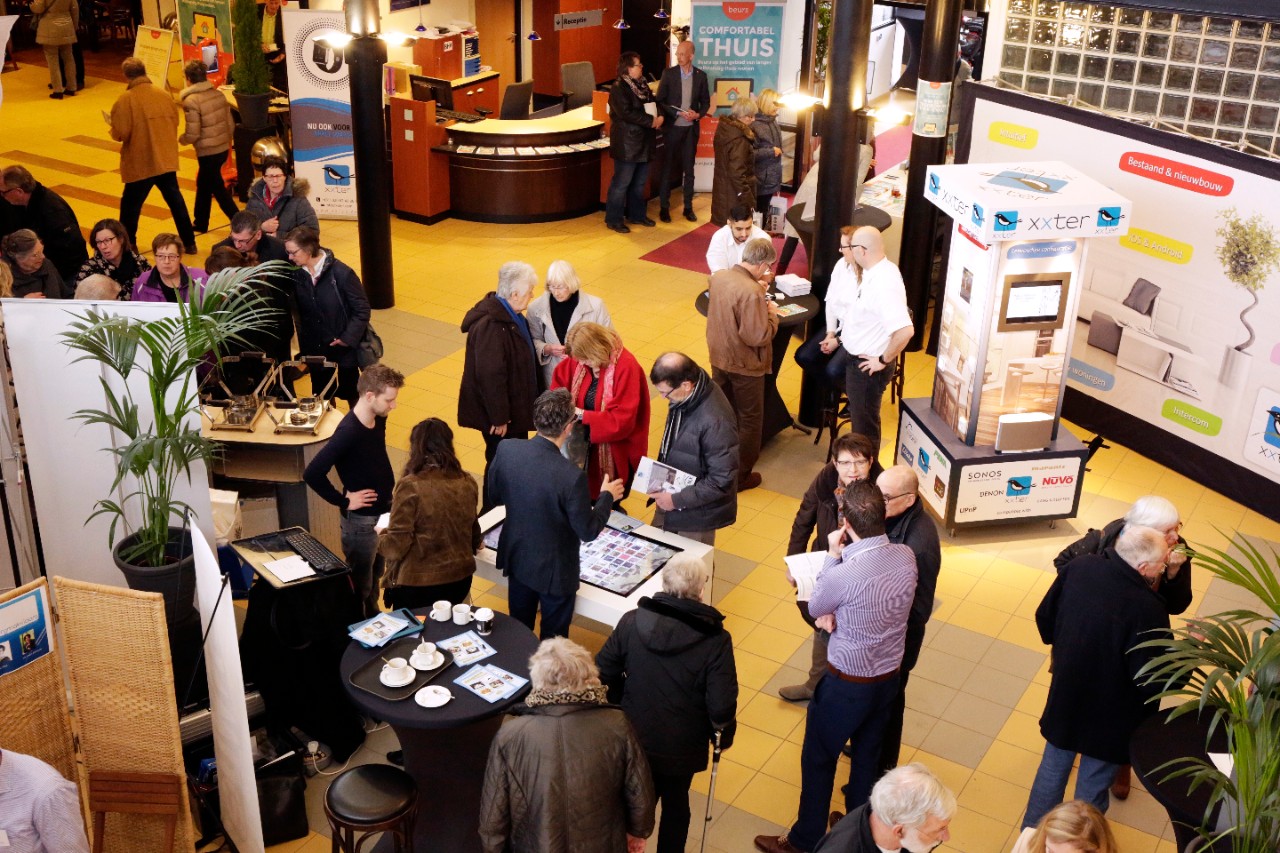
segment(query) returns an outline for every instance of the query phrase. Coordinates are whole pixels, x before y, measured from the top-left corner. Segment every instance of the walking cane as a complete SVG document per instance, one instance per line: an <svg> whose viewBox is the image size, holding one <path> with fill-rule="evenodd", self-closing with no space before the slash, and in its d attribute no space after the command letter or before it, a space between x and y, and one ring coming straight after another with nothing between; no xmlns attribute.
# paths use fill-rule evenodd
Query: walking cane
<svg viewBox="0 0 1280 853"><path fill-rule="evenodd" d="M722 729L716 729L714 733L714 745L711 772L707 797L707 806L700 849L700 853L705 853L708 829L712 818L712 807L714 800L714 792L718 771L718 767L722 752L721 743Z"/></svg>

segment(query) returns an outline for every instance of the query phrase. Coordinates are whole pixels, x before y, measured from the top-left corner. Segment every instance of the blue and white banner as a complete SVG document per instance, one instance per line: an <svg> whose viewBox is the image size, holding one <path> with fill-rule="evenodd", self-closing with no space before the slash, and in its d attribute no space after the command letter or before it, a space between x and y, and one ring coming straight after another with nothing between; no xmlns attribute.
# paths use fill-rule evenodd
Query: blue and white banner
<svg viewBox="0 0 1280 853"><path fill-rule="evenodd" d="M332 47L319 39L346 31L342 12L282 8L289 80L295 175L310 182L309 199L321 219L356 219L355 175L348 67L342 49Z"/></svg>
<svg viewBox="0 0 1280 853"><path fill-rule="evenodd" d="M766 88L777 89L784 6L783 2L698 2L692 5L692 40L696 49L695 63L708 74L715 114L726 114L739 97L753 97Z"/></svg>
<svg viewBox="0 0 1280 853"><path fill-rule="evenodd" d="M41 587L0 604L0 675L16 670L49 653L51 649L51 639L49 633L49 608L46 589Z"/></svg>

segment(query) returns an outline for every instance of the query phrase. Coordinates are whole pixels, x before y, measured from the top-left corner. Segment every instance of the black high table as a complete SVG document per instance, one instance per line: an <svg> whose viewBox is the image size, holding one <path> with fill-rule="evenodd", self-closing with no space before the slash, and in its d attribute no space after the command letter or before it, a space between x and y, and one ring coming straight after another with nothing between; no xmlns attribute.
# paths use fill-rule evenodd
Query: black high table
<svg viewBox="0 0 1280 853"><path fill-rule="evenodd" d="M351 685L350 676L361 665L380 656L382 648L365 649L353 640L340 660L341 680L356 706L373 717L387 721L396 732L404 757L404 766L418 785L418 807L413 850L461 853L481 850L478 828L479 807L489 747L500 726L503 714L526 695L529 685L506 699L490 704L453 681L467 669L452 664L430 683L448 688L455 697L442 707L429 709L417 705L412 696L400 701L389 701ZM497 654L476 663L493 665L524 678L529 678L528 661L539 641L524 625L504 614L496 612L493 633L485 639ZM437 643L475 627L435 621L428 617L423 627L422 639ZM416 611L425 615L430 609Z"/></svg>
<svg viewBox="0 0 1280 853"><path fill-rule="evenodd" d="M794 327L804 325L818 311L819 303L816 297L808 294L796 297L788 297L780 293L774 293L778 306L799 305L803 310L779 318L779 327L772 346L772 372L765 377L764 409L763 413L761 446L788 427L793 427L807 434L810 430L796 422L786 406L777 387L777 376L786 358ZM709 291L704 290L696 298L695 307L702 316L708 315Z"/></svg>

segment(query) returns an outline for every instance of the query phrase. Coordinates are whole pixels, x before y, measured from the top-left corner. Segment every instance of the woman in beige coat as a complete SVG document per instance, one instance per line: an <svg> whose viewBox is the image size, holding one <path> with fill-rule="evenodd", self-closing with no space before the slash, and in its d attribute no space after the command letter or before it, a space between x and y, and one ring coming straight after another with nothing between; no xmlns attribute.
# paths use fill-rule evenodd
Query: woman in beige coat
<svg viewBox="0 0 1280 853"><path fill-rule="evenodd" d="M76 93L74 76L75 65L72 47L77 41L79 10L77 0L33 0L30 6L31 12L39 17L36 32L36 42L42 46L49 69L52 90L49 97L53 99L62 99L64 95L71 96ZM72 78L64 81L63 68L70 69Z"/></svg>
<svg viewBox="0 0 1280 853"><path fill-rule="evenodd" d="M229 219L239 211L222 177L221 168L226 159L234 134L234 124L230 104L225 95L213 87L207 80L207 70L200 60L191 60L184 65L184 75L189 85L181 91L180 98L185 114L185 131L178 142L194 146L198 162L193 223L196 233L208 232L211 200L216 199L224 215Z"/></svg>

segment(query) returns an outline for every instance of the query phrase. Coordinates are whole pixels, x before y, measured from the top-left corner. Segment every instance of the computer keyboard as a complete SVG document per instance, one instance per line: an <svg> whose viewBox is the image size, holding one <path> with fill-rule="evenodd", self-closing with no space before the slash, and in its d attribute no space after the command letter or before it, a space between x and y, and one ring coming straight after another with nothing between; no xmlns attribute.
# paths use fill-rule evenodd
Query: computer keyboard
<svg viewBox="0 0 1280 853"><path fill-rule="evenodd" d="M310 565L317 573L326 574L344 571L348 569L347 565L307 532L303 532L284 533L284 538L288 545Z"/></svg>
<svg viewBox="0 0 1280 853"><path fill-rule="evenodd" d="M436 113L437 119L442 118L466 123L470 123L482 121L484 117L479 115L468 113L459 112L452 110L436 108Z"/></svg>

